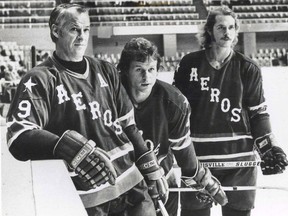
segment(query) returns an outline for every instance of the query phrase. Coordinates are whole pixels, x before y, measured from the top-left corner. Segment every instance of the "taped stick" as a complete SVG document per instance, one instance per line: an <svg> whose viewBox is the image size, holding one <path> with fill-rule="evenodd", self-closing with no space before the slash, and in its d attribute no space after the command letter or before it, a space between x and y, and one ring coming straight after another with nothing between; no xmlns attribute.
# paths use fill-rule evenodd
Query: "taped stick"
<svg viewBox="0 0 288 216"><path fill-rule="evenodd" d="M222 186L222 189L225 191L238 191L253 190L257 190L261 189L263 190L267 189L272 190L280 190L287 191L288 193L288 188L286 187L267 186ZM169 192L193 192L200 191L194 188L169 188Z"/></svg>
<svg viewBox="0 0 288 216"><path fill-rule="evenodd" d="M226 161L224 162L200 162L201 166L209 168L236 168L251 167L255 167L260 166L261 161Z"/></svg>
<svg viewBox="0 0 288 216"><path fill-rule="evenodd" d="M158 201L160 212L161 210L162 216L169 216L169 215L162 201L162 200L159 199Z"/></svg>

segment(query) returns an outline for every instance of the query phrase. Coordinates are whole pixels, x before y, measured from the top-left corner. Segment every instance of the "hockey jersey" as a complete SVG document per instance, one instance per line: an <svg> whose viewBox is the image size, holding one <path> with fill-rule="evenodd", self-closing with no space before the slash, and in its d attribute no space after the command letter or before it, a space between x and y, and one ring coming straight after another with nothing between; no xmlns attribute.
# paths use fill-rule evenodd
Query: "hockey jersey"
<svg viewBox="0 0 288 216"><path fill-rule="evenodd" d="M197 156L200 161L251 161L255 160L254 143L254 139L271 132L268 112L267 114L262 82L262 78L260 69L253 61L236 51L232 51L228 60L223 67L217 70L210 65L206 57L204 49L187 55L182 59L174 75L174 84L187 98L191 106L191 134L194 144Z"/></svg>
<svg viewBox="0 0 288 216"><path fill-rule="evenodd" d="M97 146L105 150L110 157L117 173L116 184L112 186L108 183L102 185L94 189L86 191L81 189L81 185L77 184L79 193L86 208L96 206L116 198L130 189L140 182L143 178L141 174L134 164L134 147L124 132L123 134L123 128L135 124L133 106L125 90L121 84L116 69L110 63L88 57L84 58L87 63L87 68L85 74L79 74L64 68L52 55L48 60L32 69L21 81L9 111L7 121L8 131L7 135L8 143L8 147L12 146L15 139L28 130L45 130L60 136L67 130L74 130L78 132L88 139L93 140ZM74 179L78 180L74 173L72 173ZM38 141L40 146L41 140Z"/></svg>
<svg viewBox="0 0 288 216"><path fill-rule="evenodd" d="M164 170L170 186L177 186L177 180L174 175L173 164L175 164L174 157L175 156L177 164L182 168L182 173L192 176L195 173L197 164L194 149L190 135L190 108L189 103L182 93L178 89L171 85L162 81L157 80L149 96L145 101L134 106L136 124L140 131L146 143L153 146L159 162ZM124 86L128 90L127 82L123 81Z"/></svg>

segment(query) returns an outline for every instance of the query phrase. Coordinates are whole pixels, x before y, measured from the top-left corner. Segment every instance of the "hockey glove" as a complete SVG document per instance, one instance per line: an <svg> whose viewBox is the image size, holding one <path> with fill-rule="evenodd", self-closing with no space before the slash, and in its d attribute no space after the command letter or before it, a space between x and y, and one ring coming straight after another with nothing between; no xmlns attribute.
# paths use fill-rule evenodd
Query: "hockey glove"
<svg viewBox="0 0 288 216"><path fill-rule="evenodd" d="M228 203L228 199L225 193L221 187L221 185L219 181L211 174L210 170L206 167L204 168L198 164L198 168L194 177L182 177L182 179L186 185L187 186L199 190L199 193L196 195L198 199L202 202L210 202L214 201L222 206L226 205Z"/></svg>
<svg viewBox="0 0 288 216"><path fill-rule="evenodd" d="M148 186L148 191L150 195L154 202L156 209L158 209L158 199L161 199L164 204L166 203L168 199L169 191L168 185L164 172L163 168L159 165L155 154L153 150L149 150L149 151L145 153L141 156L139 158L136 162L136 165L144 177L145 180Z"/></svg>
<svg viewBox="0 0 288 216"><path fill-rule="evenodd" d="M257 138L255 141L255 146L261 158L261 168L263 175L267 175L278 174L283 173L283 172L288 164L288 161L286 155L283 150L279 147L275 145L276 143L275 139L273 134L269 134L262 137Z"/></svg>
<svg viewBox="0 0 288 216"><path fill-rule="evenodd" d="M59 158L64 159L72 169L83 181L87 185L91 188L95 188L100 185L108 182L113 185L115 184L115 180L117 176L116 172L112 163L107 153L103 150L97 147L95 142L91 140L88 140L83 136L77 132L72 130L67 130L61 137L58 141L54 148L54 155Z"/></svg>

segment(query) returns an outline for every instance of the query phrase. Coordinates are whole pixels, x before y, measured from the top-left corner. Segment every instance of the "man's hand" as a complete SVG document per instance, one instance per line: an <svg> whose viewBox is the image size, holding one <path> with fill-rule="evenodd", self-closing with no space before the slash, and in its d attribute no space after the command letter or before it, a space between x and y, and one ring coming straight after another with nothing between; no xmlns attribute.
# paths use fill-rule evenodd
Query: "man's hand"
<svg viewBox="0 0 288 216"><path fill-rule="evenodd" d="M270 134L262 137L257 138L255 141L255 146L261 158L261 168L263 175L267 175L278 174L283 173L283 172L288 164L287 156L281 148L275 145L275 139L273 135L274 134Z"/></svg>
<svg viewBox="0 0 288 216"><path fill-rule="evenodd" d="M210 171L207 167L203 168L202 166L198 166L198 169L194 177L186 178L188 177L182 177L182 179L186 185L187 186L198 189L201 192L197 194L197 198L201 201L206 202L210 202L214 200L214 201L218 203L222 206L226 205L228 202L227 196L221 187L220 182L212 175Z"/></svg>
<svg viewBox="0 0 288 216"><path fill-rule="evenodd" d="M72 130L67 130L61 137L58 141L54 148L54 154L56 157L64 159L69 165L72 169L83 181L87 185L91 188L95 188L100 185L108 182L113 185L115 184L115 180L117 176L116 172L112 163L107 153L103 150L97 147L96 148L96 143L91 140L88 140L83 136L77 132Z"/></svg>
<svg viewBox="0 0 288 216"><path fill-rule="evenodd" d="M141 156L139 158L136 162L136 165L144 177L145 180L148 186L148 191L151 197L154 201L154 203L157 210L158 208L158 199L162 200L164 204L167 202L169 193L169 189L167 181L165 177L163 168L159 165L156 156L152 150L149 150L149 151L145 153Z"/></svg>

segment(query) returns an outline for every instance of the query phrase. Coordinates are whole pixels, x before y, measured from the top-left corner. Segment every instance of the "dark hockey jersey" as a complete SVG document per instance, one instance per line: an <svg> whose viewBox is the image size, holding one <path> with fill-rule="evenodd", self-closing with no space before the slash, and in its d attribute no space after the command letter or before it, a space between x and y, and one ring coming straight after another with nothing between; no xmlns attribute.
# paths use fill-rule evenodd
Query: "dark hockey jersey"
<svg viewBox="0 0 288 216"><path fill-rule="evenodd" d="M178 89L171 85L159 80L157 80L148 98L143 102L134 107L135 113L136 124L140 131L143 132L143 137L146 143L154 146L154 151L162 167L163 167L170 186L176 186L176 182L173 178L173 167L174 160L173 152L176 157L177 162L179 166L186 170L186 173L193 175L195 171L196 165L195 161L196 159L194 150L190 134L190 119L189 121L190 113L190 107L188 101ZM124 85L127 89L127 84L124 80Z"/></svg>
<svg viewBox="0 0 288 216"><path fill-rule="evenodd" d="M86 57L84 58L88 66L86 72L82 74L75 73L65 68L52 56L48 60L32 69L22 80L19 85L16 95L11 105L8 115L8 120L7 124L8 128L7 138L9 147L13 145L13 141L27 130L45 130L60 136L67 130L74 130L78 132L88 139L95 141L97 146L105 150L110 157L117 173L116 185L113 186L108 183L91 190L85 191L79 190L79 193L86 208L101 204L108 201L116 198L130 189L140 182L143 178L134 163L134 149L132 144L127 137L123 130L127 126L135 124L133 106L125 90L119 81L118 72L110 63Z"/></svg>
<svg viewBox="0 0 288 216"><path fill-rule="evenodd" d="M253 149L254 139L271 132L269 120L269 116L266 111L265 100L262 85L262 79L260 69L257 65L248 58L241 54L233 51L228 58L230 58L222 68L218 70L211 67L205 55L205 51L201 50L187 55L182 59L174 76L174 84L187 98L191 106L191 134L194 144L197 156L202 161L230 161L255 160L255 155Z"/></svg>

